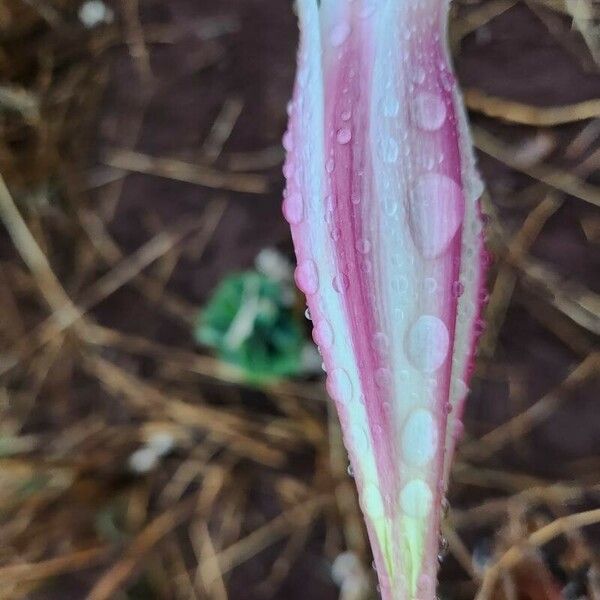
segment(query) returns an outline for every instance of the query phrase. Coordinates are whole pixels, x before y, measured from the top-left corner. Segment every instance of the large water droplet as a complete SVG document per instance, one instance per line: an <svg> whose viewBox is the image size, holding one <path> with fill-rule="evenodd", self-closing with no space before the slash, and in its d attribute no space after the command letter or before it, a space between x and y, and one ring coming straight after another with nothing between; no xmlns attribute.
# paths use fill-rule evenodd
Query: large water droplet
<svg viewBox="0 0 600 600"><path fill-rule="evenodd" d="M352 398L353 388L349 375L343 368L337 368L332 370L327 379L326 387L331 398L337 402L345 403L350 402Z"/></svg>
<svg viewBox="0 0 600 600"><path fill-rule="evenodd" d="M288 195L284 200L282 209L284 216L289 223L293 225L296 225L302 222L304 217L304 205L302 195L296 191Z"/></svg>
<svg viewBox="0 0 600 600"><path fill-rule="evenodd" d="M317 267L313 260L307 259L300 263L295 270L295 280L298 287L301 291L307 295L315 294L318 290L319 286L319 281Z"/></svg>
<svg viewBox="0 0 600 600"><path fill-rule="evenodd" d="M352 138L352 134L350 129L346 127L342 127L344 128L339 129L336 136L338 143L344 145L350 142Z"/></svg>
<svg viewBox="0 0 600 600"><path fill-rule="evenodd" d="M345 22L341 22L333 27L330 33L330 42L333 47L338 47L344 44L348 38L351 32L351 27L349 23Z"/></svg>
<svg viewBox="0 0 600 600"><path fill-rule="evenodd" d="M414 241L421 253L427 258L434 258L445 252L456 234L462 222L464 215L464 201L461 189L455 181L444 175L436 173L431 173L422 176L416 184L410 197L409 205L411 230Z"/></svg>
<svg viewBox="0 0 600 600"><path fill-rule="evenodd" d="M436 131L442 126L446 118L446 106L442 98L438 95L426 92L423 92L418 94L415 100L414 111L414 115L417 126L426 131Z"/></svg>
<svg viewBox="0 0 600 600"><path fill-rule="evenodd" d="M347 274L341 273L334 277L332 283L333 287L336 292L341 293L346 290L349 286L349 280Z"/></svg>
<svg viewBox="0 0 600 600"><path fill-rule="evenodd" d="M406 484L402 490L400 496L400 504L402 509L408 516L416 518L425 518L429 513L431 508L433 497L431 490L425 481L421 479L413 479Z"/></svg>
<svg viewBox="0 0 600 600"><path fill-rule="evenodd" d="M328 349L333 345L334 337L333 329L327 320L322 319L315 323L312 335L315 343L324 350Z"/></svg>
<svg viewBox="0 0 600 600"><path fill-rule="evenodd" d="M371 483L368 483L363 487L362 502L364 510L371 519L378 519L384 517L385 513L385 509L383 499L377 486Z"/></svg>
<svg viewBox="0 0 600 600"><path fill-rule="evenodd" d="M445 361L448 355L450 339L448 330L446 326L438 317L430 315L423 315L417 319L409 331L407 339L407 353L410 360L415 367L426 373L431 373L437 370Z"/></svg>
<svg viewBox="0 0 600 600"><path fill-rule="evenodd" d="M410 414L404 426L402 436L402 441L403 457L407 464L417 467L422 467L429 463L433 458L437 449L438 443L438 437L434 419L430 411L423 409L417 409Z"/></svg>

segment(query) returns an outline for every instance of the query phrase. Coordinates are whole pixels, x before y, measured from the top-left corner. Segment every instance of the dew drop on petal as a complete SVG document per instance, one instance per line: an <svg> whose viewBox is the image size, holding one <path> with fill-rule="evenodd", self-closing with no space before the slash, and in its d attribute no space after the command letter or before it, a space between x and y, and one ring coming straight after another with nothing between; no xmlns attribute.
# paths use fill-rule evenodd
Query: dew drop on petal
<svg viewBox="0 0 600 600"><path fill-rule="evenodd" d="M382 518L385 514L385 509L383 499L377 486L371 483L367 483L362 490L362 499L363 509L371 519L377 519Z"/></svg>
<svg viewBox="0 0 600 600"><path fill-rule="evenodd" d="M392 384L392 375L391 370L385 367L381 367L376 370L374 376L375 383L377 387L383 390L389 389Z"/></svg>
<svg viewBox="0 0 600 600"><path fill-rule="evenodd" d="M402 443L403 457L406 463L412 466L421 467L429 463L435 455L438 444L438 436L433 416L430 411L423 409L417 409L410 414L404 426L402 434Z"/></svg>
<svg viewBox="0 0 600 600"><path fill-rule="evenodd" d="M457 232L464 218L464 200L461 188L453 179L438 173L430 173L420 177L412 191L409 200L410 222L412 237L417 247L425 258L434 258L442 254L446 251Z"/></svg>
<svg viewBox="0 0 600 600"><path fill-rule="evenodd" d="M402 490L400 496L400 504L402 509L408 517L421 518L426 517L429 513L432 505L433 497L431 490L425 481L421 479L413 479L406 484Z"/></svg>
<svg viewBox="0 0 600 600"><path fill-rule="evenodd" d="M428 294L432 294L436 292L438 285L436 279L431 277L428 277L424 279L424 286L425 290Z"/></svg>
<svg viewBox="0 0 600 600"><path fill-rule="evenodd" d="M390 164L396 162L398 158L399 154L399 147L397 142L393 137L389 137L385 140L384 140L382 149L383 151L383 158L385 162Z"/></svg>
<svg viewBox="0 0 600 600"><path fill-rule="evenodd" d="M389 349L389 338L384 332L378 332L374 334L372 345L375 350L380 356L384 356L388 353Z"/></svg>
<svg viewBox="0 0 600 600"><path fill-rule="evenodd" d="M314 342L321 348L325 350L329 349L333 345L334 335L332 327L326 319L322 319L315 323L312 335Z"/></svg>
<svg viewBox="0 0 600 600"><path fill-rule="evenodd" d="M418 84L423 84L426 78L426 73L423 67L421 66L417 66L414 71L413 74L413 81Z"/></svg>
<svg viewBox="0 0 600 600"><path fill-rule="evenodd" d="M356 246L357 251L362 254L368 254L371 250L371 243L368 239L364 238L362 238L357 241Z"/></svg>
<svg viewBox="0 0 600 600"><path fill-rule="evenodd" d="M288 195L284 200L282 209L284 216L289 223L293 225L296 225L302 222L304 218L304 205L302 195L296 191Z"/></svg>
<svg viewBox="0 0 600 600"><path fill-rule="evenodd" d="M351 32L351 27L349 23L345 22L341 22L333 27L330 33L330 42L333 47L338 47L344 44L347 40Z"/></svg>
<svg viewBox="0 0 600 600"><path fill-rule="evenodd" d="M344 273L340 273L334 277L332 283L333 287L336 292L341 293L346 290L349 286L349 281L348 276Z"/></svg>
<svg viewBox="0 0 600 600"><path fill-rule="evenodd" d="M348 373L342 368L337 368L332 370L327 379L326 387L329 394L334 401L344 403L348 402L352 400L353 387Z"/></svg>
<svg viewBox="0 0 600 600"><path fill-rule="evenodd" d="M336 136L338 143L344 145L350 142L352 138L352 134L350 129L346 127L342 127L344 128L339 129Z"/></svg>
<svg viewBox="0 0 600 600"><path fill-rule="evenodd" d="M447 327L438 317L431 315L423 315L413 324L408 334L407 341L407 354L412 364L418 369L426 373L432 373L442 366L448 355L450 340L449 333Z"/></svg>
<svg viewBox="0 0 600 600"><path fill-rule="evenodd" d="M313 260L307 259L300 263L295 270L295 280L298 287L301 291L307 295L315 294L318 290L319 286L319 281L317 268L315 263Z"/></svg>
<svg viewBox="0 0 600 600"><path fill-rule="evenodd" d="M390 118L395 117L398 115L400 107L400 103L397 97L393 94L389 94L384 97L382 103L383 113L385 117L389 117Z"/></svg>
<svg viewBox="0 0 600 600"><path fill-rule="evenodd" d="M293 143L293 139L292 135L290 131L287 131L284 135L282 141L284 149L288 152L292 151L294 146Z"/></svg>
<svg viewBox="0 0 600 600"><path fill-rule="evenodd" d="M447 111L446 106L441 96L427 92L423 92L418 94L415 100L415 120L418 127L426 131L436 131L442 126L446 118Z"/></svg>

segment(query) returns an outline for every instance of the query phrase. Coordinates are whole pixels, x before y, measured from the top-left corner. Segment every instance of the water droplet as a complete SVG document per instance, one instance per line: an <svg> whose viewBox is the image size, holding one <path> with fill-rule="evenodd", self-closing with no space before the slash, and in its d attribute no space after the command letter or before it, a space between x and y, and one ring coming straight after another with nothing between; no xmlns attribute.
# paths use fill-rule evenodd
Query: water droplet
<svg viewBox="0 0 600 600"><path fill-rule="evenodd" d="M425 481L421 479L413 479L405 485L400 494L400 504L402 509L408 516L416 518L425 518L429 513L431 508L433 497L431 490Z"/></svg>
<svg viewBox="0 0 600 600"><path fill-rule="evenodd" d="M381 389L386 390L390 388L392 384L392 372L387 368L383 367L379 368L375 371L374 378L376 386Z"/></svg>
<svg viewBox="0 0 600 600"><path fill-rule="evenodd" d="M337 402L348 402L352 400L353 387L348 373L343 368L337 368L332 370L327 379L326 387L331 398Z"/></svg>
<svg viewBox="0 0 600 600"><path fill-rule="evenodd" d="M382 104L383 112L384 116L390 118L395 117L398 115L400 107L400 103L397 97L392 94L387 94L383 99Z"/></svg>
<svg viewBox="0 0 600 600"><path fill-rule="evenodd" d="M341 235L340 229L336 226L333 223L330 229L330 236L333 241L336 242L340 239Z"/></svg>
<svg viewBox="0 0 600 600"><path fill-rule="evenodd" d="M327 373L327 369L325 364L323 361L321 364L321 368L323 372Z"/></svg>
<svg viewBox="0 0 600 600"><path fill-rule="evenodd" d="M333 47L338 47L344 44L348 38L351 32L351 27L349 23L345 22L341 22L333 27L330 33L330 42Z"/></svg>
<svg viewBox="0 0 600 600"><path fill-rule="evenodd" d="M378 332L374 334L372 345L375 350L380 356L384 356L388 354L389 348L389 338L384 332Z"/></svg>
<svg viewBox="0 0 600 600"><path fill-rule="evenodd" d="M312 335L315 343L321 348L325 350L329 349L333 345L334 337L333 329L327 320L322 319L315 323Z"/></svg>
<svg viewBox="0 0 600 600"><path fill-rule="evenodd" d="M341 119L344 121L348 121L351 119L352 113L350 109L345 109L341 114Z"/></svg>
<svg viewBox="0 0 600 600"><path fill-rule="evenodd" d="M353 478L354 478L354 472L353 468L351 464L349 464L347 468L347 472L350 477Z"/></svg>
<svg viewBox="0 0 600 600"><path fill-rule="evenodd" d="M296 192L291 192L284 200L282 210L285 218L291 225L296 225L302 222L304 218L304 206L303 199L300 193Z"/></svg>
<svg viewBox="0 0 600 600"><path fill-rule="evenodd" d="M405 294L408 289L408 279L403 276L399 276L401 277L394 278L391 283L393 291L398 294Z"/></svg>
<svg viewBox="0 0 600 600"><path fill-rule="evenodd" d="M383 150L383 158L385 162L390 164L396 162L398 158L399 152L399 148L398 144L394 138L388 137L383 143L382 152Z"/></svg>
<svg viewBox="0 0 600 600"><path fill-rule="evenodd" d="M416 245L425 258L434 258L442 254L446 251L461 225L464 215L464 201L461 189L455 181L444 175L435 173L430 173L420 177L414 188L409 200L411 232Z"/></svg>
<svg viewBox="0 0 600 600"><path fill-rule="evenodd" d="M311 321L311 316L310 309L307 307L304 314L306 319L309 321Z"/></svg>
<svg viewBox="0 0 600 600"><path fill-rule="evenodd" d="M317 268L315 262L309 259L300 263L295 270L295 280L298 287L301 291L307 295L315 294L318 290L319 286L319 281Z"/></svg>
<svg viewBox="0 0 600 600"><path fill-rule="evenodd" d="M422 92L415 98L414 115L417 126L422 129L428 131L436 131L442 126L446 118L447 111L446 106L442 98L438 95L426 92Z"/></svg>
<svg viewBox="0 0 600 600"><path fill-rule="evenodd" d="M347 144L351 141L352 137L351 129L344 127L340 129L339 129L336 136L338 143L343 145Z"/></svg>
<svg viewBox="0 0 600 600"><path fill-rule="evenodd" d="M371 519L377 519L382 518L385 514L385 509L383 499L377 486L371 483L367 483L363 489L362 500L364 511L368 514Z"/></svg>
<svg viewBox="0 0 600 600"><path fill-rule="evenodd" d="M335 162L333 158L329 158L326 162L326 169L327 173L332 174L335 168Z"/></svg>
<svg viewBox="0 0 600 600"><path fill-rule="evenodd" d="M293 149L293 139L292 135L290 131L287 131L284 135L282 141L284 148L287 152L291 152Z"/></svg>
<svg viewBox="0 0 600 600"><path fill-rule="evenodd" d="M370 18L375 12L376 8L374 4L368 3L367 3L360 9L359 14L359 18L364 19Z"/></svg>
<svg viewBox="0 0 600 600"><path fill-rule="evenodd" d="M366 259L362 262L361 267L362 271L367 275L368 275L373 272L371 271L373 270L372 263L370 260Z"/></svg>
<svg viewBox="0 0 600 600"><path fill-rule="evenodd" d="M429 463L435 455L438 445L438 436L433 416L430 411L423 409L417 409L410 414L403 428L402 439L403 458L409 465L417 467L422 467Z"/></svg>
<svg viewBox="0 0 600 600"><path fill-rule="evenodd" d="M369 254L371 250L371 243L368 239L364 238L362 238L357 241L356 246L357 251L362 254Z"/></svg>
<svg viewBox="0 0 600 600"><path fill-rule="evenodd" d="M394 195L388 194L383 197L382 206L384 214L389 217L393 217L398 210L398 203Z"/></svg>
<svg viewBox="0 0 600 600"><path fill-rule="evenodd" d="M431 294L435 293L437 289L438 285L436 280L432 277L428 277L424 279L424 286L426 293Z"/></svg>
<svg viewBox="0 0 600 600"><path fill-rule="evenodd" d="M439 563L442 563L448 554L449 548L449 542L444 536L440 536L439 542L439 546L437 558Z"/></svg>
<svg viewBox="0 0 600 600"><path fill-rule="evenodd" d="M454 282L454 283L452 287L453 295L457 298L459 298L464 292L464 285L459 281Z"/></svg>
<svg viewBox="0 0 600 600"><path fill-rule="evenodd" d="M419 84L423 84L426 78L426 74L425 69L421 66L417 66L414 71L413 74L413 79L414 83Z"/></svg>
<svg viewBox="0 0 600 600"><path fill-rule="evenodd" d="M343 273L339 273L341 274L334 276L332 283L333 287L336 292L341 293L346 290L349 286L349 280L347 275Z"/></svg>
<svg viewBox="0 0 600 600"><path fill-rule="evenodd" d="M442 86L445 90L449 92L453 89L454 85L454 78L451 72L446 69L442 69L440 77L441 82Z"/></svg>
<svg viewBox="0 0 600 600"><path fill-rule="evenodd" d="M361 195L358 193L353 193L351 196L351 200L352 204L356 205L360 204L361 200Z"/></svg>
<svg viewBox="0 0 600 600"><path fill-rule="evenodd" d="M369 437L367 431L361 424L354 422L351 427L350 434L352 438L352 443L354 447L355 451L359 456L363 454L369 450Z"/></svg>
<svg viewBox="0 0 600 600"><path fill-rule="evenodd" d="M445 324L437 317L430 315L423 315L414 323L409 332L407 339L407 353L410 360L415 367L426 373L432 373L442 366L448 355L450 339L449 333Z"/></svg>

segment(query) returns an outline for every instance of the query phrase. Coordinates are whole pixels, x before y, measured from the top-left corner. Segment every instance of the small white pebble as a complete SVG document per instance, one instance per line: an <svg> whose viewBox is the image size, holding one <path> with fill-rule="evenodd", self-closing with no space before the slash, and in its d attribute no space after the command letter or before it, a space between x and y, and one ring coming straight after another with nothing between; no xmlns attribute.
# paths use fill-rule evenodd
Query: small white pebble
<svg viewBox="0 0 600 600"><path fill-rule="evenodd" d="M133 452L128 459L128 464L131 471L137 474L145 474L149 472L157 466L159 457L155 449L149 446L144 446Z"/></svg>
<svg viewBox="0 0 600 600"><path fill-rule="evenodd" d="M150 436L146 446L154 450L158 457L164 456L170 452L175 445L175 440L172 434L166 431L157 431Z"/></svg>
<svg viewBox="0 0 600 600"><path fill-rule="evenodd" d="M114 19L114 12L105 3L100 0L88 0L80 6L78 14L81 22L86 28L91 29L101 24L105 24L112 23Z"/></svg>

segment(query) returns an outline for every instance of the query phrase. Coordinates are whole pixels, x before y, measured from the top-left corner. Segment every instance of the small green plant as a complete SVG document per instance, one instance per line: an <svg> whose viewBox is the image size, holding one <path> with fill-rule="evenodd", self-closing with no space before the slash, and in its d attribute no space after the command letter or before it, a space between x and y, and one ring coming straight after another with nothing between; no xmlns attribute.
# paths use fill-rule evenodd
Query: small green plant
<svg viewBox="0 0 600 600"><path fill-rule="evenodd" d="M200 314L195 332L196 341L212 348L220 359L241 368L251 382L260 383L276 378L304 374L311 370L314 362L315 347L308 342L306 332L300 317L294 309L295 297L291 283L286 277L279 277L257 270L251 270L231 275L221 282Z"/></svg>

